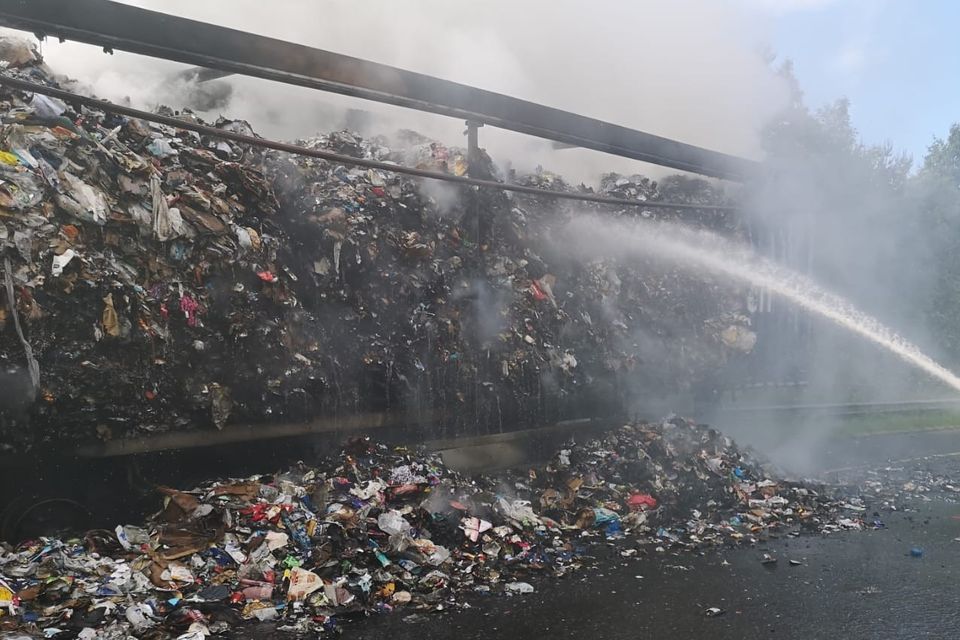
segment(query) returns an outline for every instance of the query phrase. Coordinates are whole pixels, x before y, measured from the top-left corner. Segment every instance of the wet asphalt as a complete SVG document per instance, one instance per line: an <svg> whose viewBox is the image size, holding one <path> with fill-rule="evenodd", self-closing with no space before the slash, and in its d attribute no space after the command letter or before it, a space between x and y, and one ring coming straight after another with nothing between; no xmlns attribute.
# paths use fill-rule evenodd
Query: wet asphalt
<svg viewBox="0 0 960 640"><path fill-rule="evenodd" d="M814 638L873 639L960 638L960 540L960 505L943 496L903 504L909 511L881 511L885 529L773 539L753 547L694 553L659 553L647 546L644 557L623 558L620 546L602 546L593 565L564 578L529 578L537 591L525 596L476 598L469 609L405 616L384 614L344 628L345 636L362 640L419 640L450 637L458 640L631 638L736 640L767 638L806 640ZM882 466L894 460L926 457L916 462L925 468L960 476L960 432L892 435L841 442L824 454L824 464ZM777 558L776 564L762 564L764 553ZM707 616L707 608L720 608L722 615ZM922 557L910 555L913 548L922 549Z"/></svg>
<svg viewBox="0 0 960 640"><path fill-rule="evenodd" d="M657 553L651 545L641 546L637 557L622 557L621 550L636 543L627 541L596 547L593 562L562 578L524 576L536 589L531 595L472 597L469 609L378 615L341 626L344 639L373 640L479 639L654 638L658 640L783 638L787 639L835 638L842 639L960 638L960 540L960 505L941 495L903 504L908 510L879 512L886 529L773 539L754 546L697 553ZM894 465L920 468L955 476L960 487L960 430L838 440L821 450L823 469L861 465L865 469ZM232 629L231 638L294 638L264 624ZM760 563L764 553L779 559L772 566ZM710 617L704 612L714 606L723 614ZM913 546L924 550L921 558L910 556Z"/></svg>
<svg viewBox="0 0 960 640"><path fill-rule="evenodd" d="M625 558L620 552L634 544L628 541L601 545L594 551L595 559L582 569L561 578L522 576L536 588L531 595L473 597L465 609L384 614L340 626L343 638L361 640L491 640L570 639L743 640L770 638L786 640L960 638L960 502L955 496L941 494L901 503L896 510L877 511L886 528L853 532L774 538L754 546L694 552L657 552L652 545L639 546L639 555ZM960 477L960 432L931 432L927 434L900 434L835 443L830 451L823 451L824 465L863 465L864 470L895 464ZM233 631L240 638L292 638L262 624ZM762 564L764 553L777 558L776 564ZM706 615L709 608L720 609L720 615ZM915 548L923 551L919 558L910 552Z"/></svg>
<svg viewBox="0 0 960 640"><path fill-rule="evenodd" d="M494 597L473 601L471 609L414 616L383 615L343 629L348 637L367 640L421 640L432 637L471 640L549 638L656 638L660 640L776 638L780 639L843 638L886 639L960 637L960 541L960 506L933 502L917 506L917 512L885 514L886 529L779 540L754 547L696 555L652 553L653 557L625 560L614 550L594 567L563 579L532 580L537 592L526 596ZM773 566L760 563L764 552L779 559ZM705 612L711 606L723 610L720 616L708 616ZM913 557L909 550L922 547L923 557ZM801 561L801 566L790 566L789 560Z"/></svg>

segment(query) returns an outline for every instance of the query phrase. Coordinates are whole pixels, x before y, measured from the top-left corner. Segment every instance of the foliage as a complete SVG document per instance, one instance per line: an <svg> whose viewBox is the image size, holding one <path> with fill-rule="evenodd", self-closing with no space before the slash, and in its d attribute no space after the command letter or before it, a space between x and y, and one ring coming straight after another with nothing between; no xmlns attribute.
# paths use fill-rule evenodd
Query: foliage
<svg viewBox="0 0 960 640"><path fill-rule="evenodd" d="M779 210L766 221L789 218L811 245L810 274L904 330L910 338L920 341L954 365L960 363L960 124L952 125L946 137L933 140L917 172L911 174L911 157L896 153L891 144L865 145L852 125L849 100L842 99L812 112L803 102L803 94L788 62L779 69L790 88L792 98L787 109L764 131L764 144L771 175L767 175L767 199L758 197L759 208L770 207L770 194L777 194Z"/></svg>
<svg viewBox="0 0 960 640"><path fill-rule="evenodd" d="M936 139L929 147L922 166L911 184L911 199L915 205L920 223L927 231L930 252L936 267L932 278L933 290L927 309L931 329L945 352L954 363L960 362L960 125L953 124L946 139Z"/></svg>

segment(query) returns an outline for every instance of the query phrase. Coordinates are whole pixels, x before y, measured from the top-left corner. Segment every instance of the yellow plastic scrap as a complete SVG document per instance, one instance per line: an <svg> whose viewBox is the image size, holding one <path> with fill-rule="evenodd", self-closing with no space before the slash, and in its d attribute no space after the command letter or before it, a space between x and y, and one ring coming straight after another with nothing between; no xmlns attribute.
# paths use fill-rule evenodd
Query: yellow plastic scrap
<svg viewBox="0 0 960 640"><path fill-rule="evenodd" d="M0 578L0 618L7 614L12 615L16 614L14 602L15 592Z"/></svg>
<svg viewBox="0 0 960 640"><path fill-rule="evenodd" d="M108 294L103 299L105 305L102 314L102 324L104 332L108 335L115 337L120 335L119 319L116 311L114 305L112 294Z"/></svg>
<svg viewBox="0 0 960 640"><path fill-rule="evenodd" d="M15 154L5 151L0 151L0 162L12 166L17 166L20 162L19 158Z"/></svg>
<svg viewBox="0 0 960 640"><path fill-rule="evenodd" d="M259 610L271 607L271 604L259 601L251 601L246 603L243 608L241 614L243 618L248 620L255 617L255 612Z"/></svg>
<svg viewBox="0 0 960 640"><path fill-rule="evenodd" d="M262 242L258 232L254 228L250 227L245 227L246 230L250 238L252 247L255 251L259 252L262 247Z"/></svg>

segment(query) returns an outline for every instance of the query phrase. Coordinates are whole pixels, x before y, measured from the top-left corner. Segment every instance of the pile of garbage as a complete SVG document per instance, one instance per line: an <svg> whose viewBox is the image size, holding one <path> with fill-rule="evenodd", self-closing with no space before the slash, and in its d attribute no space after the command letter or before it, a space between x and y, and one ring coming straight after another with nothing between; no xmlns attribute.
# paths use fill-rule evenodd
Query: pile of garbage
<svg viewBox="0 0 960 640"><path fill-rule="evenodd" d="M508 475L465 477L446 467L439 455L376 444L365 438L349 442L338 459L316 467L301 464L283 473L212 482L187 492L162 486L163 509L141 526L122 524L113 531L96 530L74 539L45 538L0 548L0 627L49 637L115 638L128 636L197 640L260 620L297 632L320 631L367 615L394 611L425 612L465 606L477 594L516 595L535 591L536 576L562 576L588 561L596 544L617 544L624 556L747 543L769 536L861 528L863 521L847 516L845 505L819 489L774 478L729 439L711 429L675 417L661 423L627 425L588 442L564 446L546 464Z"/></svg>
<svg viewBox="0 0 960 640"><path fill-rule="evenodd" d="M648 261L620 263L601 255L587 262L573 260L554 232L573 216L598 206L556 202L554 198L470 190L238 144L12 90L0 90L0 242L4 283L0 290L0 448L60 447L188 429L224 429L231 425L307 421L370 412L429 417L438 437L521 428L562 419L617 413L638 388L652 395L693 385L700 373L751 347L752 341L728 338L750 333L743 291ZM405 131L388 141L340 131L301 142L305 146L463 175L507 179L484 153L479 166L469 167L465 152ZM718 201L723 195L706 181L607 176L600 192L642 200L668 197L691 202ZM4 40L0 55L7 74L52 86L60 82L31 47ZM558 189L581 190L544 171L508 179ZM690 222L735 233L736 222L721 214L690 214ZM254 135L248 123L220 118L215 127ZM162 109L165 114L199 122L196 113ZM635 215L635 210L608 210L608 215Z"/></svg>

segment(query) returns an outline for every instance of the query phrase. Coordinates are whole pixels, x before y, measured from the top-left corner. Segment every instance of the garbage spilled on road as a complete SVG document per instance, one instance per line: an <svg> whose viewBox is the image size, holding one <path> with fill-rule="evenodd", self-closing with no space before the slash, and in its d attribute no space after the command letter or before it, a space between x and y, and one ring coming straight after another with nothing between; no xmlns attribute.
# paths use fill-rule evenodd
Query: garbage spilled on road
<svg viewBox="0 0 960 640"><path fill-rule="evenodd" d="M263 620L296 632L330 630L367 615L397 611L409 614L468 606L470 598L483 594L514 596L532 592L536 576L562 576L591 561L591 549L613 543L624 557L752 543L770 537L863 528L862 507L819 488L779 479L729 439L710 428L673 417L660 423L627 425L588 442L566 444L545 464L500 475L467 477L448 469L437 454L379 445L366 438L349 441L339 458L314 467L302 464L279 474L211 482L189 491L160 486L164 507L143 524L122 523L114 531L94 530L75 538L46 538L0 547L0 629L38 637L123 638L128 636L198 640Z"/></svg>
<svg viewBox="0 0 960 640"><path fill-rule="evenodd" d="M3 282L0 292L0 450L17 452L65 448L174 431L227 430L239 424L260 428L377 411L427 416L436 437L515 430L573 417L626 414L638 391L661 396L692 387L755 346L746 289L651 257L575 256L556 231L596 205L559 203L553 198L442 186L383 171L272 151L4 88L0 95L0 242ZM335 630L355 619L396 611L408 617L467 606L481 595L521 597L537 590L541 579L564 576L591 562L600 544L627 558L750 544L772 537L883 527L872 507L886 509L927 490L917 478L896 487L880 476L848 492L787 480L716 431L675 418L656 424L638 423L559 449L549 463L520 472L467 476L448 468L439 455L354 438L337 459L269 475L212 481L194 489L162 487L163 509L142 523L0 545L0 638L200 639L264 622L299 634ZM299 142L301 146L361 158L562 191L582 191L547 171L505 177L485 153L470 167L465 152L405 131L388 140L339 131ZM675 177L660 181L609 174L597 193L642 202L660 199L704 205L724 201L723 191L704 181ZM31 47L0 40L5 73L42 84L61 84ZM721 212L685 210L683 224L736 237L739 224ZM254 135L247 122L220 118L214 127ZM630 208L644 218L679 219L678 213ZM194 113L161 110L184 121L200 121ZM25 364L19 383L8 364ZM929 485L953 491L947 478Z"/></svg>
<svg viewBox="0 0 960 640"><path fill-rule="evenodd" d="M830 482L842 486L857 486L859 494L870 501L880 511L907 509L912 504L935 501L949 503L960 503L960 481L955 473L946 472L942 469L933 469L937 455L928 457L921 457L873 467L854 467L828 473Z"/></svg>

